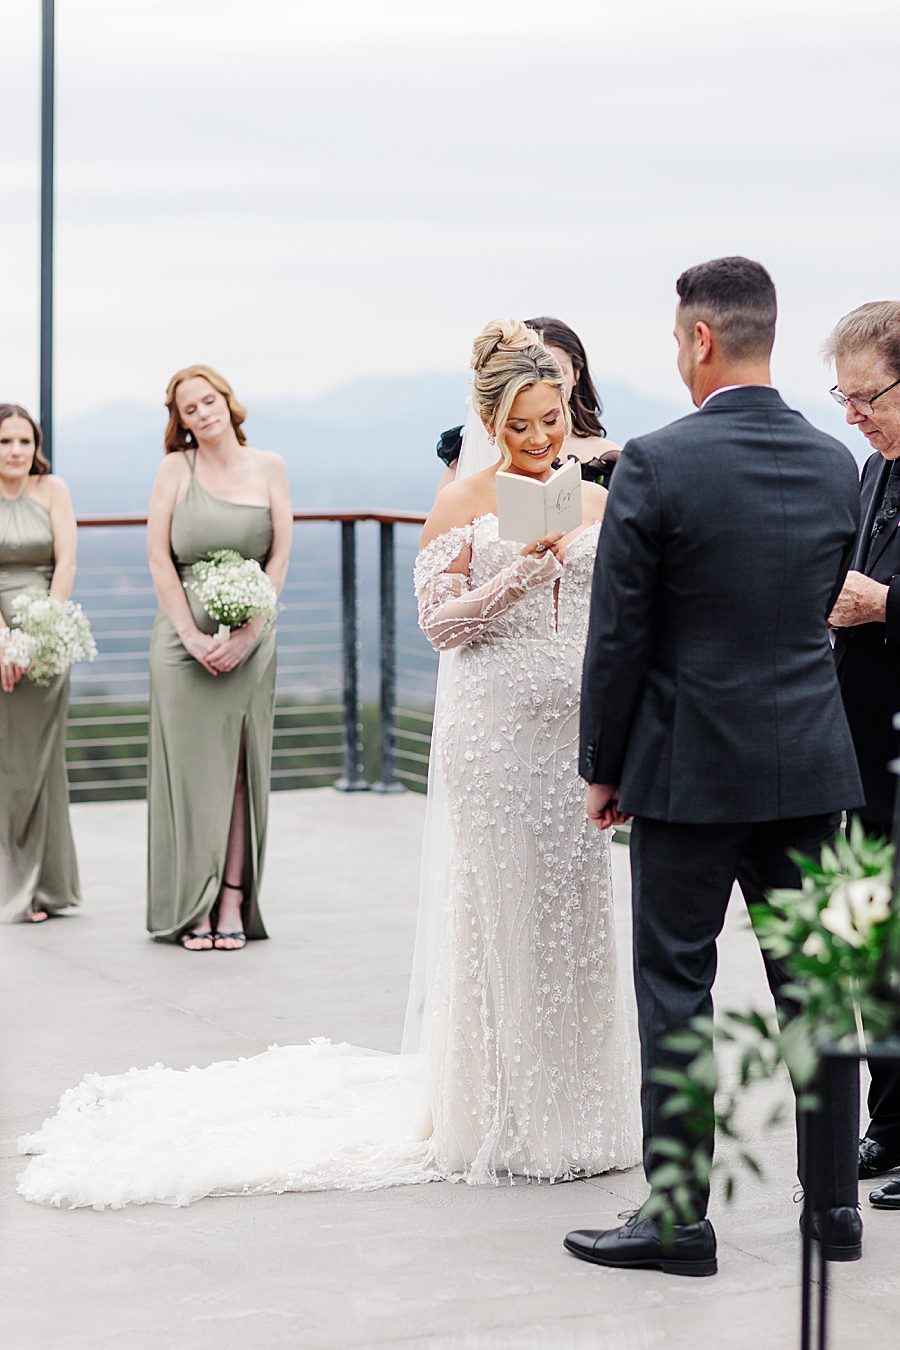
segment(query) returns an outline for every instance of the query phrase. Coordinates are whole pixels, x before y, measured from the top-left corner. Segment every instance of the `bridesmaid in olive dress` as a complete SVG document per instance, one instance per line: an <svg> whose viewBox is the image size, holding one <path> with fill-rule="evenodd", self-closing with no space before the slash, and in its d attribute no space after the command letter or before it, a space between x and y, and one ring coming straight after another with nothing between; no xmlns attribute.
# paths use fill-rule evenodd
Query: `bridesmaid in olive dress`
<svg viewBox="0 0 900 1350"><path fill-rule="evenodd" d="M71 830L65 762L65 727L69 693L69 674L56 677L47 688L33 685L20 667L0 660L0 922L43 922L52 913L80 902L77 862ZM38 587L63 600L70 596L76 568L76 524L65 482L50 473L48 461L41 454L41 430L23 407L0 403L0 634L10 623L13 598L25 588Z"/></svg>
<svg viewBox="0 0 900 1350"><path fill-rule="evenodd" d="M267 937L259 906L259 888L265 847L275 688L275 633L256 618L220 642L214 635L218 627L185 584L194 563L217 549L233 549L260 562L279 593L286 575L292 531L292 517L285 464L278 455L249 448L242 427L246 414L225 378L207 366L194 365L177 372L167 388L166 454L155 481L148 517L149 564L160 605L151 640L150 679L148 930L156 940L178 942L188 951L241 950L247 939Z"/></svg>

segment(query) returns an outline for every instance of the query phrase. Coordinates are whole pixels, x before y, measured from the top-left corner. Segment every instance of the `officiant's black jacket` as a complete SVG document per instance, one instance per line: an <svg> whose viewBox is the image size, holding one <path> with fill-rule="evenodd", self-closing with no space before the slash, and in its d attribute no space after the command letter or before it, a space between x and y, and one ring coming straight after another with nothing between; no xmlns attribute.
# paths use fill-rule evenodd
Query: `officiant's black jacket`
<svg viewBox="0 0 900 1350"><path fill-rule="evenodd" d="M620 785L620 807L629 814L671 822L712 823L766 821L819 814L860 805L863 793L825 624L853 556L859 513L858 471L848 450L787 407L774 388L753 386L718 393L703 409L661 430L626 443L612 483L597 553L582 690L580 772L587 781Z"/></svg>
<svg viewBox="0 0 900 1350"><path fill-rule="evenodd" d="M889 761L898 753L898 736L892 725L893 715L900 710L900 512L889 518L875 540L871 542L872 526L882 501L891 464L876 452L865 462L861 485L861 516L858 545L850 566L889 586L886 621L838 630L835 652L841 688L859 760L865 795L864 817L889 833L897 781L888 768Z"/></svg>

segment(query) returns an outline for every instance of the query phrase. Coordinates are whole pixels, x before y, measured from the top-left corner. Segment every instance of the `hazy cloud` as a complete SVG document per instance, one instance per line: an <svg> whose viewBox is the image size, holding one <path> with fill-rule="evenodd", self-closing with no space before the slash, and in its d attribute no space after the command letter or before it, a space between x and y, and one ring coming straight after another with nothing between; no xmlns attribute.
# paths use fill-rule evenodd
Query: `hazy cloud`
<svg viewBox="0 0 900 1350"><path fill-rule="evenodd" d="M247 395L308 393L359 375L462 368L474 333L491 314L559 313L583 333L598 375L678 398L671 330L674 278L685 265L719 253L746 252L771 266L782 300L777 374L784 387L816 404L827 383L817 349L837 316L864 300L900 294L895 238L900 209L896 140L900 37L893 4L765 3L736 7L698 3L399 3L224 2L217 0L58 0L58 405L63 414L107 402L159 397L170 370L192 359L218 363ZM4 207L0 220L4 395L35 402L38 33L32 0L4 0L5 78L0 94Z"/></svg>

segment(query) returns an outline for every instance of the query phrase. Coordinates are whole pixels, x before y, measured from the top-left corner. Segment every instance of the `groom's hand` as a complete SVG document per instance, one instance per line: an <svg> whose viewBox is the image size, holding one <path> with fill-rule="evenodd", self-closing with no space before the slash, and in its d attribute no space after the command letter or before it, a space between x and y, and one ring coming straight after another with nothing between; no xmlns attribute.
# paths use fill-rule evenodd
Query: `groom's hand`
<svg viewBox="0 0 900 1350"><path fill-rule="evenodd" d="M619 785L599 784L588 784L586 803L586 815L601 830L625 823L630 817L619 810L618 803Z"/></svg>

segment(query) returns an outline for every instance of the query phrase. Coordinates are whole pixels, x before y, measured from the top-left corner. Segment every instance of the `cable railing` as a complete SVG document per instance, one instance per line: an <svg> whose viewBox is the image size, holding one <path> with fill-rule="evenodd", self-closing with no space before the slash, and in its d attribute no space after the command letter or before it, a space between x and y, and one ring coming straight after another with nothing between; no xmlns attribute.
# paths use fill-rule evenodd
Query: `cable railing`
<svg viewBox="0 0 900 1350"><path fill-rule="evenodd" d="M417 628L411 572L424 515L406 512L303 512L294 514L295 539L277 627L278 656L271 784L272 790L333 785L343 790L422 791L426 785L437 657ZM100 655L93 664L73 667L67 737L67 763L73 801L143 797L146 792L149 696L148 645L158 606L146 561L145 517L80 517L79 522L79 568L73 597L82 604L92 624Z"/></svg>

